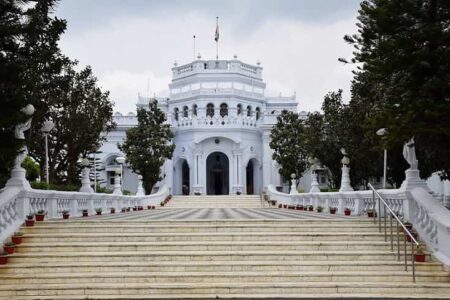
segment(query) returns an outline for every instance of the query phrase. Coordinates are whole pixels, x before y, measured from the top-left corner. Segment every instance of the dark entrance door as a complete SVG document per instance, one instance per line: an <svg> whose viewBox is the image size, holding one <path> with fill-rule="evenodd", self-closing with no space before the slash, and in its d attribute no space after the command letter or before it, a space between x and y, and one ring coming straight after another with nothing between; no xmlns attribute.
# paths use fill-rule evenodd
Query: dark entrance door
<svg viewBox="0 0 450 300"><path fill-rule="evenodd" d="M254 170L252 161L250 160L246 168L246 182L247 194L252 195L250 194L254 194L254 177L253 179Z"/></svg>
<svg viewBox="0 0 450 300"><path fill-rule="evenodd" d="M182 165L182 191L183 195L189 195L190 191L189 190L190 185L189 170L189 166L186 160L185 159Z"/></svg>
<svg viewBox="0 0 450 300"><path fill-rule="evenodd" d="M229 194L229 162L227 156L223 153L219 152L215 152L210 154L207 158L206 164L207 178L207 195L225 195Z"/></svg>

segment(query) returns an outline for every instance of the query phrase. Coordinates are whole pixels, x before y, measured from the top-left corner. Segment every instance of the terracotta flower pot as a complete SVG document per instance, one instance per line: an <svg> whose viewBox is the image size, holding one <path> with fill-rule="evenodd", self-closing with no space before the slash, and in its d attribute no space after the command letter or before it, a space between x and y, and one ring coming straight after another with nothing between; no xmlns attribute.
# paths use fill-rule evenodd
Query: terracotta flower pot
<svg viewBox="0 0 450 300"><path fill-rule="evenodd" d="M63 219L69 219L70 214L63 214Z"/></svg>
<svg viewBox="0 0 450 300"><path fill-rule="evenodd" d="M88 212L83 212L82 215L84 217L88 217Z"/></svg>
<svg viewBox="0 0 450 300"><path fill-rule="evenodd" d="M153 208L152 207L151 205L147 205L147 209L149 210Z"/></svg>
<svg viewBox="0 0 450 300"><path fill-rule="evenodd" d="M374 217L374 213L372 212L368 212L367 214L369 218L373 218Z"/></svg>
<svg viewBox="0 0 450 300"><path fill-rule="evenodd" d="M406 234L405 237L407 241L408 242L412 242L412 240L410 236L411 235ZM417 233L413 232L411 232L412 236L416 239L417 239Z"/></svg>
<svg viewBox="0 0 450 300"><path fill-rule="evenodd" d="M280 204L279 203L278 208L282 208L282 204Z"/></svg>
<svg viewBox="0 0 450 300"><path fill-rule="evenodd" d="M3 248L5 249L3 250L9 254L13 254L15 250L15 247L11 246L4 246Z"/></svg>
<svg viewBox="0 0 450 300"><path fill-rule="evenodd" d="M330 214L336 214L336 208L330 208Z"/></svg>
<svg viewBox="0 0 450 300"><path fill-rule="evenodd" d="M102 215L102 212L100 211L98 211L97 210L96 215Z"/></svg>
<svg viewBox="0 0 450 300"><path fill-rule="evenodd" d="M12 236L11 239L13 243L17 245L22 243L22 236Z"/></svg>
<svg viewBox="0 0 450 300"><path fill-rule="evenodd" d="M36 221L44 221L45 215L46 214L36 214L35 217L36 217Z"/></svg>
<svg viewBox="0 0 450 300"><path fill-rule="evenodd" d="M314 208L311 206L309 208L308 206L308 211L313 211Z"/></svg>
<svg viewBox="0 0 450 300"><path fill-rule="evenodd" d="M415 256L415 261L418 262L425 262L426 260L426 255L422 253L420 254L414 254Z"/></svg>
<svg viewBox="0 0 450 300"><path fill-rule="evenodd" d="M351 215L351 211L349 210L345 210L344 213L346 216L350 216Z"/></svg>
<svg viewBox="0 0 450 300"><path fill-rule="evenodd" d="M0 265L4 265L7 264L8 257L6 256L0 256Z"/></svg>
<svg viewBox="0 0 450 300"><path fill-rule="evenodd" d="M34 226L35 220L31 220L27 219L26 221L25 219L26 227L30 227Z"/></svg>
<svg viewBox="0 0 450 300"><path fill-rule="evenodd" d="M133 207L133 211L137 211L139 209L137 207Z"/></svg>

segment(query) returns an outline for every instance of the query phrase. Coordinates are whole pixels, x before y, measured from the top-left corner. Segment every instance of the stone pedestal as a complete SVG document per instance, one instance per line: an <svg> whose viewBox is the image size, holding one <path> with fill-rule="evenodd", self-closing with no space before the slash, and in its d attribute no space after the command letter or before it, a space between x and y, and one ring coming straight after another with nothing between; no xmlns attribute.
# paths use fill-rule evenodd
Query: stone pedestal
<svg viewBox="0 0 450 300"><path fill-rule="evenodd" d="M312 172L312 179L311 188L309 192L312 193L316 193L320 192L318 180L317 182L317 174L314 172Z"/></svg>
<svg viewBox="0 0 450 300"><path fill-rule="evenodd" d="M89 193L93 193L94 191L91 186L91 184L89 176L90 169L86 167L82 169L82 185L79 191L80 192Z"/></svg>
<svg viewBox="0 0 450 300"><path fill-rule="evenodd" d="M342 170L341 186L340 187L339 192L347 192L355 190L351 187L350 176L349 177L350 168L345 165L343 165Z"/></svg>
<svg viewBox="0 0 450 300"><path fill-rule="evenodd" d="M119 175L117 174L116 173L114 180L114 187L113 194L116 195L122 195L121 186L121 179Z"/></svg>
<svg viewBox="0 0 450 300"><path fill-rule="evenodd" d="M406 177L402 184L400 188L401 191L408 191L413 189L419 187L423 188L429 191L429 187L428 186L424 180L420 179L420 173L418 169L409 169L405 171L405 175Z"/></svg>
<svg viewBox="0 0 450 300"><path fill-rule="evenodd" d="M142 175L138 175L138 186L136 194L136 196L145 196L145 191L144 191L142 179Z"/></svg>
<svg viewBox="0 0 450 300"><path fill-rule="evenodd" d="M6 182L6 187L17 187L21 189L31 189L30 183L26 180L26 171L24 168L21 167L12 169L10 179Z"/></svg>

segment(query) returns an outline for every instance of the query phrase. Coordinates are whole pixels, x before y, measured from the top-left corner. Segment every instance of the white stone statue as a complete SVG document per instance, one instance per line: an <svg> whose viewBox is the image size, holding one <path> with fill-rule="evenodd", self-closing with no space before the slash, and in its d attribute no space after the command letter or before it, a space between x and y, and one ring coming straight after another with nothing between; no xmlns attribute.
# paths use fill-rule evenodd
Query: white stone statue
<svg viewBox="0 0 450 300"><path fill-rule="evenodd" d="M411 167L407 170L417 170L418 168L418 161L416 158L415 147L414 138L410 138L412 139L410 140L404 144L403 151L403 156L410 166Z"/></svg>

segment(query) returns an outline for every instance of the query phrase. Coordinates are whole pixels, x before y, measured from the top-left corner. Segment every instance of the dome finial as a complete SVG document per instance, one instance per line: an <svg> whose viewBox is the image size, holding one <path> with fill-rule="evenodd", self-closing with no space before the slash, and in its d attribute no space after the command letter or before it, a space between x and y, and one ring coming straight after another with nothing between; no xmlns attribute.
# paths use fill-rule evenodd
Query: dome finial
<svg viewBox="0 0 450 300"><path fill-rule="evenodd" d="M177 67L178 65L177 61L175 60L174 62L174 66Z"/></svg>
<svg viewBox="0 0 450 300"><path fill-rule="evenodd" d="M197 56L197 60L198 58L200 61L201 57L200 51Z"/></svg>

